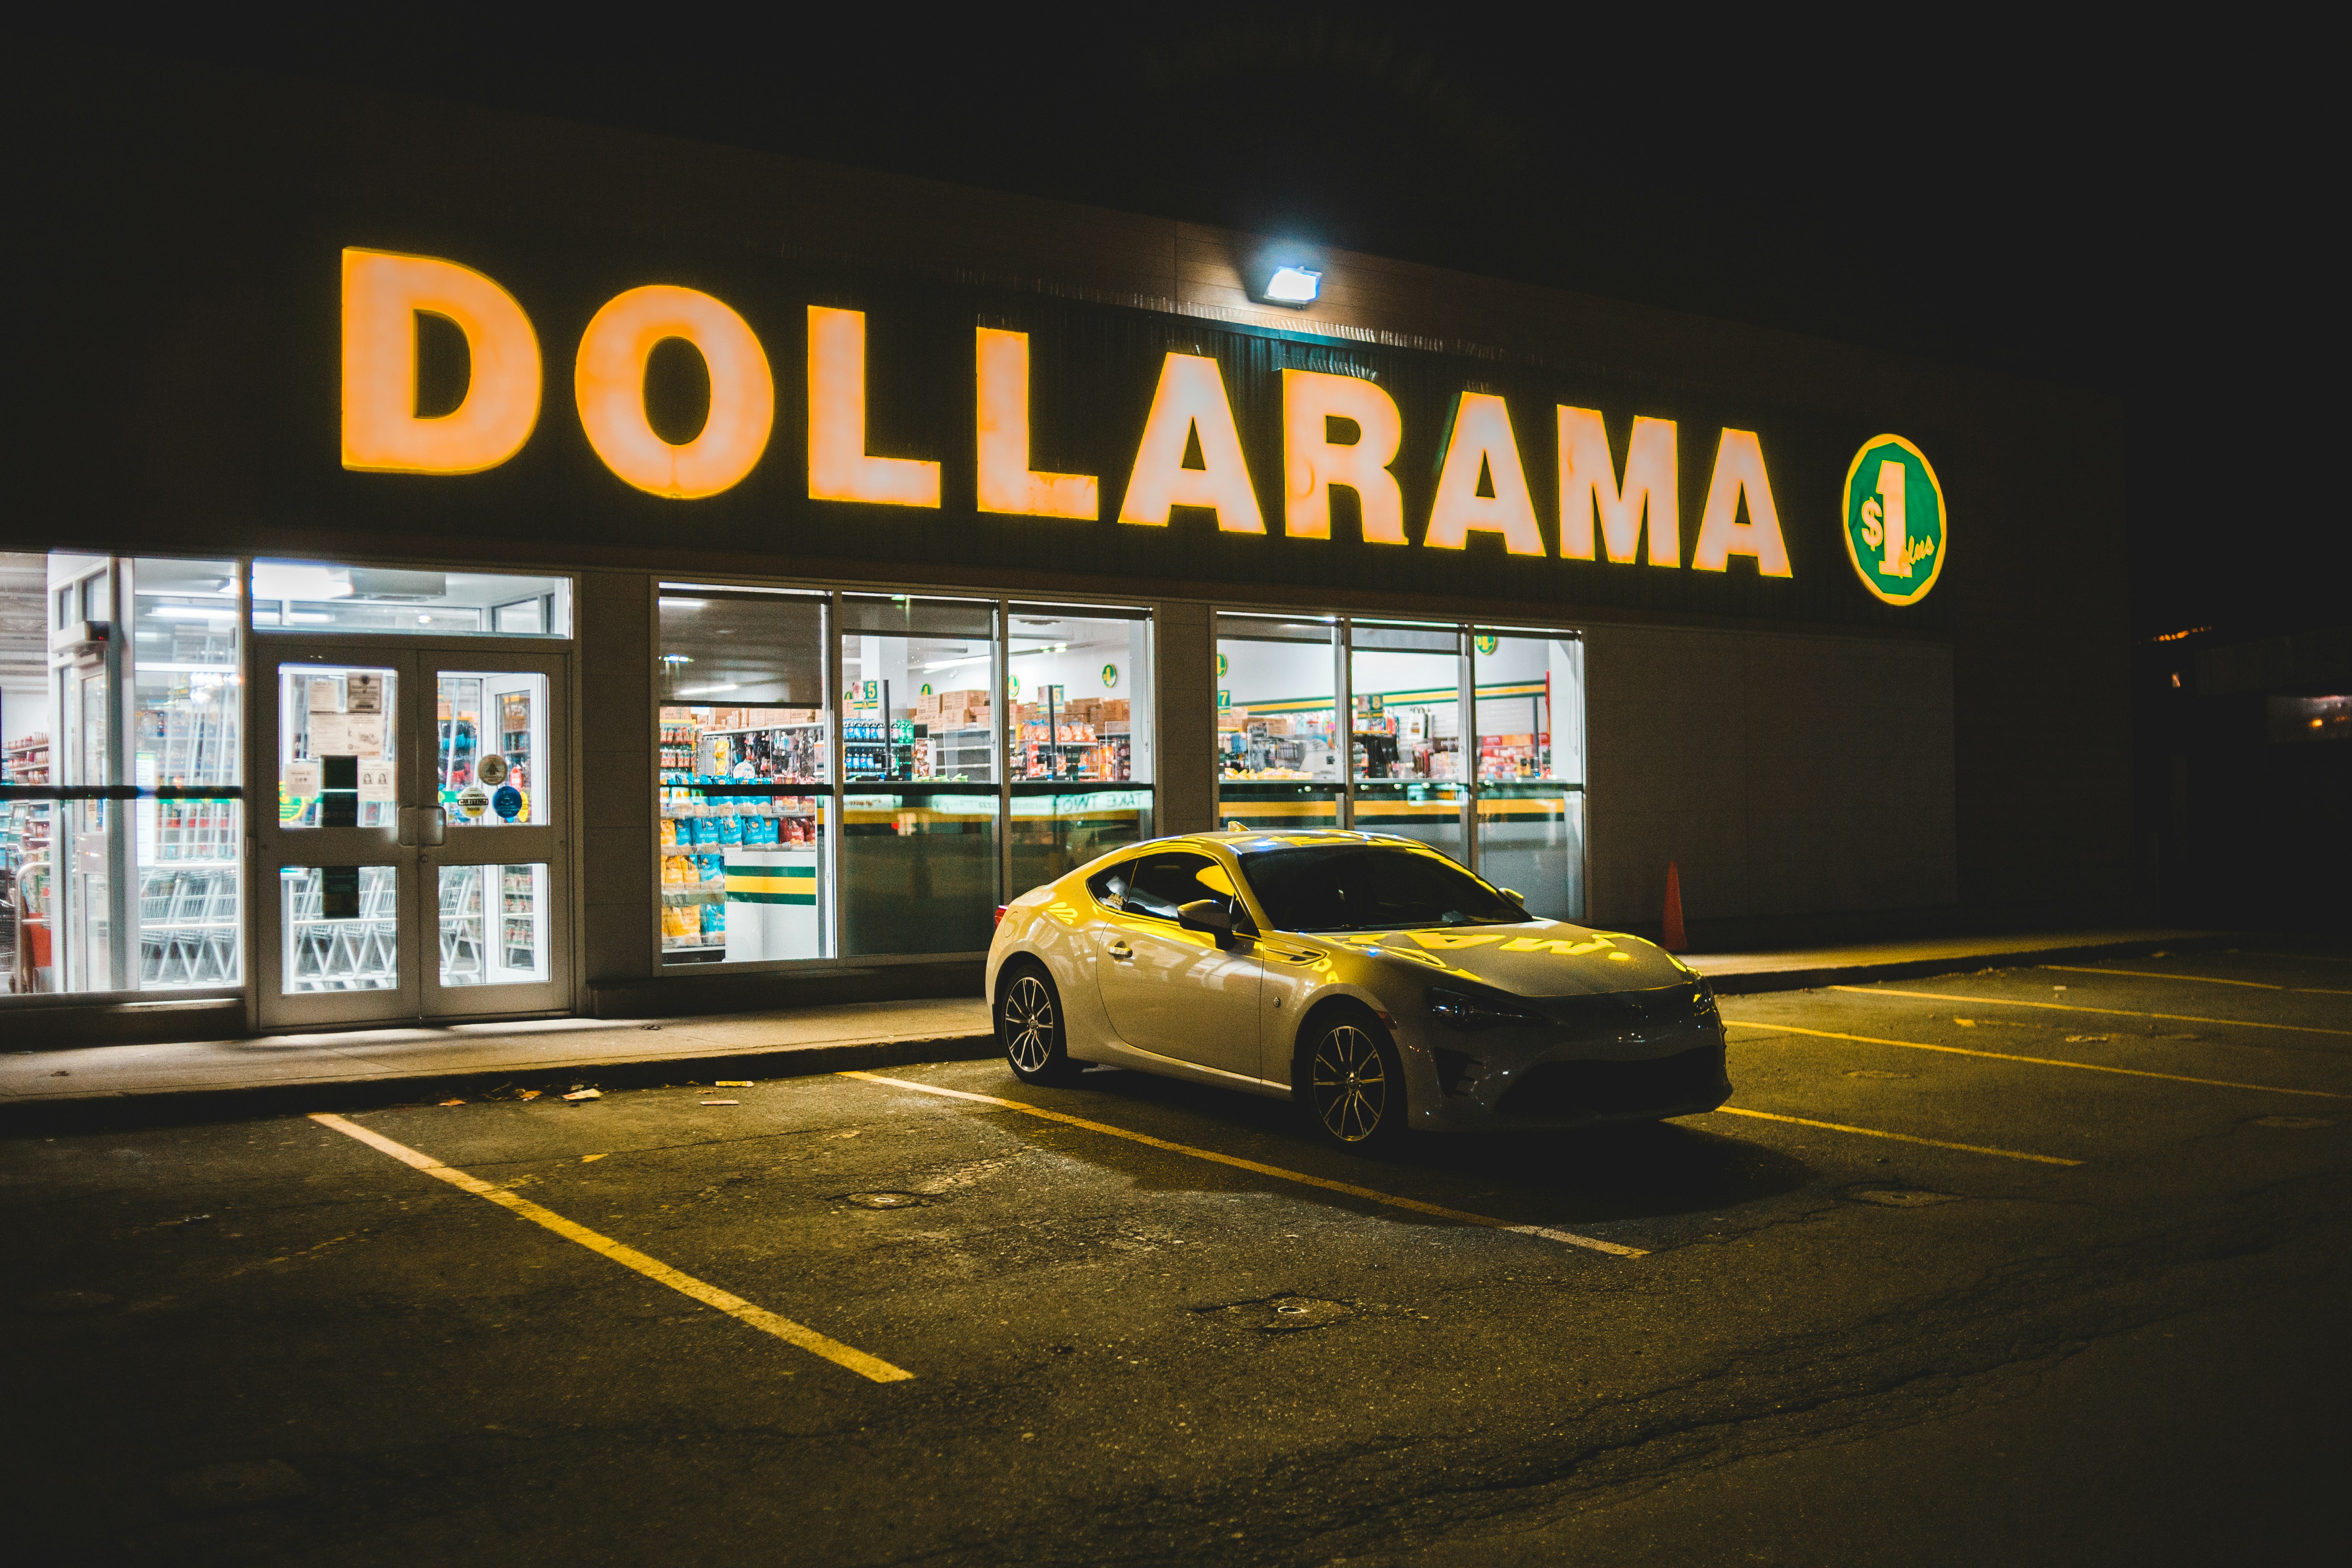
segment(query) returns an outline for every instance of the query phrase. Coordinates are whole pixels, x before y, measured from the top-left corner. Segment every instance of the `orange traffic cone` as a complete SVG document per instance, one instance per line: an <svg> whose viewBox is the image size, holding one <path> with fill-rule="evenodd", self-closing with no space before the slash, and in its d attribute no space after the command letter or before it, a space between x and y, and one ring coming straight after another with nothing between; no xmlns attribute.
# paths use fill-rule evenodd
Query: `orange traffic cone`
<svg viewBox="0 0 2352 1568"><path fill-rule="evenodd" d="M1665 951L1678 953L1687 952L1688 946L1685 928L1677 864L1670 860L1666 882L1664 910L1664 926L1662 944Z"/></svg>

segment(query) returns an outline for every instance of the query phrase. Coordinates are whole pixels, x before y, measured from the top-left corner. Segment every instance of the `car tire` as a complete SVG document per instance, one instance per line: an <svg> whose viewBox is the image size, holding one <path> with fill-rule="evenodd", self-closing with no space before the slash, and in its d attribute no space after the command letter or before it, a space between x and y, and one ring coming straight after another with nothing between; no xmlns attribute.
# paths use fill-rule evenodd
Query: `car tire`
<svg viewBox="0 0 2352 1568"><path fill-rule="evenodd" d="M1402 1142L1409 1108L1400 1058L1387 1030L1368 1009L1351 1005L1330 1008L1315 1016L1298 1055L1298 1100L1315 1133L1327 1144L1356 1154L1391 1153Z"/></svg>
<svg viewBox="0 0 2352 1568"><path fill-rule="evenodd" d="M1066 1055L1066 1032L1058 992L1043 966L1031 962L1008 966L1000 976L993 1013L996 1034L1012 1072L1024 1084L1061 1087L1074 1081L1084 1068Z"/></svg>

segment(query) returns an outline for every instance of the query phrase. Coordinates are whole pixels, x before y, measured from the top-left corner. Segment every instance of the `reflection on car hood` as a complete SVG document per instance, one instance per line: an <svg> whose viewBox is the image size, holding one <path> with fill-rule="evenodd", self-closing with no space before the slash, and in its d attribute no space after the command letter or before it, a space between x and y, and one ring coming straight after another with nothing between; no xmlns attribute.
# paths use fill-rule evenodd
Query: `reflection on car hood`
<svg viewBox="0 0 2352 1568"><path fill-rule="evenodd" d="M1440 927L1373 932L1320 933L1317 940L1383 955L1426 970L1432 982L1447 973L1528 997L1571 996L1668 985L1687 978L1690 973L1663 950L1640 938L1548 921L1533 921L1518 924Z"/></svg>

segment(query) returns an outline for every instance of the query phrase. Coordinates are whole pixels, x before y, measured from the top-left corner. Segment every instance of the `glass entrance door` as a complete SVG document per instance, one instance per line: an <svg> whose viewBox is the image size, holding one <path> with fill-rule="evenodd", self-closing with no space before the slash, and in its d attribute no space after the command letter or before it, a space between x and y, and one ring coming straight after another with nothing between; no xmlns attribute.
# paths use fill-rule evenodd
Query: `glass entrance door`
<svg viewBox="0 0 2352 1568"><path fill-rule="evenodd" d="M266 1027L362 1023L560 1010L570 1003L563 834L556 778L564 658L505 648L466 650L297 643L271 638L257 742L264 776L278 780L278 809L256 813L257 867L261 883L261 1016Z"/></svg>

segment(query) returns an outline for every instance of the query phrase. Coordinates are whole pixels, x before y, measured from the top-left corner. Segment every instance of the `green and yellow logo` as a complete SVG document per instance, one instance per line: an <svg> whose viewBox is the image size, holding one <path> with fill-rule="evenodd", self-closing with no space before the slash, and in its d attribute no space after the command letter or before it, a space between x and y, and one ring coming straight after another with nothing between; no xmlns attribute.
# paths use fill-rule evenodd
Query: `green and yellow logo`
<svg viewBox="0 0 2352 1568"><path fill-rule="evenodd" d="M1118 675L1116 664L1107 664L1102 667L1101 675L1102 683L1106 689L1114 689L1118 686Z"/></svg>
<svg viewBox="0 0 2352 1568"><path fill-rule="evenodd" d="M1848 471L1843 492L1845 541L1850 559L1865 587L1881 601L1900 606L1924 599L1938 578L1947 552L1947 521L1944 494L1930 463L1914 444L1897 436L1881 434L1863 445Z"/></svg>
<svg viewBox="0 0 2352 1568"><path fill-rule="evenodd" d="M1499 637L1494 635L1482 634L1475 636L1475 650L1479 655L1492 656L1499 650Z"/></svg>

